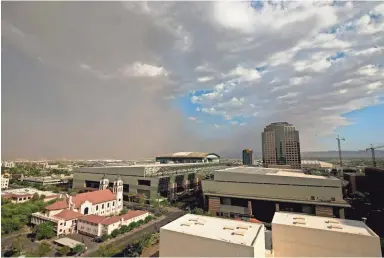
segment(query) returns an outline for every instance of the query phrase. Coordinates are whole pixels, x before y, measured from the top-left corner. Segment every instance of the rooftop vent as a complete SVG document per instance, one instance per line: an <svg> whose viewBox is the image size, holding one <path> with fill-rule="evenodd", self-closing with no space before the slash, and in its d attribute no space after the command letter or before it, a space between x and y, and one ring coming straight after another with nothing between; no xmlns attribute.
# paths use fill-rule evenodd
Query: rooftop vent
<svg viewBox="0 0 384 258"><path fill-rule="evenodd" d="M205 225L205 223L201 221L197 222L195 222L195 225Z"/></svg>
<svg viewBox="0 0 384 258"><path fill-rule="evenodd" d="M227 230L233 230L236 228L228 226L224 226L224 228L222 229Z"/></svg>
<svg viewBox="0 0 384 258"><path fill-rule="evenodd" d="M334 224L339 224L339 222L334 220L326 220L325 223Z"/></svg>
<svg viewBox="0 0 384 258"><path fill-rule="evenodd" d="M294 220L304 220L305 222L305 217L293 217Z"/></svg>
<svg viewBox="0 0 384 258"><path fill-rule="evenodd" d="M242 229L247 230L250 228L247 226L237 226L237 229Z"/></svg>
<svg viewBox="0 0 384 258"><path fill-rule="evenodd" d="M193 218L195 219L189 219L189 221L192 221L197 222L199 220L196 218L197 219Z"/></svg>
<svg viewBox="0 0 384 258"><path fill-rule="evenodd" d="M245 232L241 231L236 231L231 234L234 235L244 236Z"/></svg>
<svg viewBox="0 0 384 258"><path fill-rule="evenodd" d="M338 229L342 230L343 228L344 227L333 225L328 225L327 228L332 229Z"/></svg>
<svg viewBox="0 0 384 258"><path fill-rule="evenodd" d="M301 221L294 221L293 224L296 225L306 225L306 223Z"/></svg>
<svg viewBox="0 0 384 258"><path fill-rule="evenodd" d="M182 223L181 226L191 226L191 224L189 223Z"/></svg>

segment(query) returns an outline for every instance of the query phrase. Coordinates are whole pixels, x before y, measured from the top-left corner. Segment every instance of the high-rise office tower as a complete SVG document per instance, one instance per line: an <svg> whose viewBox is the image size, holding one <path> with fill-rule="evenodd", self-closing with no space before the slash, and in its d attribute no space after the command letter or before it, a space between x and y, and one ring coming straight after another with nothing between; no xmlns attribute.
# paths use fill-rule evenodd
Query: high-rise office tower
<svg viewBox="0 0 384 258"><path fill-rule="evenodd" d="M253 165L253 150L249 149L245 149L242 151L242 155L243 165L249 166Z"/></svg>
<svg viewBox="0 0 384 258"><path fill-rule="evenodd" d="M290 165L291 168L296 169L300 169L301 167L300 143L299 138L299 133L292 124L285 122L279 122L275 123L272 123L264 128L264 132L262 134L262 144L263 166L266 167L270 167L278 165Z"/></svg>

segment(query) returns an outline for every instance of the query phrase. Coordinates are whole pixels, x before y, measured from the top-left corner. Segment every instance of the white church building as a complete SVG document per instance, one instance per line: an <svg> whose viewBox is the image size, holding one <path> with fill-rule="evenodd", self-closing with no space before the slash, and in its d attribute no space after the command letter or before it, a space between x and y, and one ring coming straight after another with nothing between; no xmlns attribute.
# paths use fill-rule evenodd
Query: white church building
<svg viewBox="0 0 384 258"><path fill-rule="evenodd" d="M77 219L86 215L94 215L105 216L118 215L123 208L123 182L120 176L117 176L115 181L114 181L112 189L108 188L109 184L109 180L104 177L100 180L100 187L98 191L83 193L72 196L66 196L63 200L59 200L52 204L47 206L44 212L37 212L32 214L31 223L37 225L48 221L53 223L58 236L66 234L77 233Z"/></svg>

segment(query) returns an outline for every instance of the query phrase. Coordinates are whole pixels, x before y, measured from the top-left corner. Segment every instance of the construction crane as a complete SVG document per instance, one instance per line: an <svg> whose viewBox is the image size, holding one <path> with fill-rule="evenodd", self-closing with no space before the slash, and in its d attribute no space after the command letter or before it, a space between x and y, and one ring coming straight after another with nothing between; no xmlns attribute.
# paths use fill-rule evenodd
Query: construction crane
<svg viewBox="0 0 384 258"><path fill-rule="evenodd" d="M339 159L340 161L340 178L343 178L343 168L342 159L341 146L341 142L339 141L345 141L345 138L342 138L338 135L336 139L338 144Z"/></svg>
<svg viewBox="0 0 384 258"><path fill-rule="evenodd" d="M373 167L376 167L376 162L375 153L375 149L382 148L384 147L384 145L376 146L375 148L371 143L371 147L367 148L366 151L371 150L373 165Z"/></svg>

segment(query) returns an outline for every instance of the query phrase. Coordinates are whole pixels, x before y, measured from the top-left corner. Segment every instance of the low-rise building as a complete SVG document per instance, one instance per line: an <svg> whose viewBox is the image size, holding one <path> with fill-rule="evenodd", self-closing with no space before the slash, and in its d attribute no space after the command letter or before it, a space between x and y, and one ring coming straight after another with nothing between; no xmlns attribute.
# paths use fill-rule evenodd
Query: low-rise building
<svg viewBox="0 0 384 258"><path fill-rule="evenodd" d="M51 176L33 177L29 177L21 176L19 179L20 181L32 183L45 186L48 185L62 185L71 184L73 179L73 178L72 174L71 176Z"/></svg>
<svg viewBox="0 0 384 258"><path fill-rule="evenodd" d="M264 228L263 224L253 223L248 222L231 220L220 218L188 214L160 228L160 244L159 257L264 257L265 253L265 243Z"/></svg>
<svg viewBox="0 0 384 258"><path fill-rule="evenodd" d="M4 177L2 174L1 179L1 189L7 189L9 186L9 179L8 177Z"/></svg>
<svg viewBox="0 0 384 258"><path fill-rule="evenodd" d="M9 199L14 203L23 203L32 199L36 193L39 197L44 196L44 202L47 202L52 200L57 199L62 197L62 194L52 193L54 192L48 191L43 191L33 188L21 188L17 189L13 189L2 191L1 196L3 198Z"/></svg>
<svg viewBox="0 0 384 258"><path fill-rule="evenodd" d="M337 219L282 212L276 212L272 222L272 235L273 255L276 257L381 257L380 239L370 228L360 221Z"/></svg>
<svg viewBox="0 0 384 258"><path fill-rule="evenodd" d="M123 207L123 200L122 196L123 190L123 185L120 177L118 175L114 183L113 182L112 190L109 189L109 180L103 177L100 182L100 187L98 191L83 193L72 196L66 196L63 200L59 200L52 204L47 206L44 212L32 213L31 223L38 224L46 222L50 222L54 223L57 234L58 235L73 233L77 232L77 219L82 216L92 214L106 216L119 214ZM65 223L61 225L64 219Z"/></svg>
<svg viewBox="0 0 384 258"><path fill-rule="evenodd" d="M285 169L287 170L255 167L237 167L215 171L213 179L202 180L202 187L208 208L214 215L231 217L238 216L254 216L255 218L264 222L271 222L275 211L283 211L300 212L313 215L335 217L344 217L344 209L351 206L343 199L342 184L341 180L331 176L321 176L304 174L301 170Z"/></svg>
<svg viewBox="0 0 384 258"><path fill-rule="evenodd" d="M134 210L129 210L126 214L119 216L106 217L95 215L90 215L84 216L78 220L78 233L95 237L99 237L105 234L110 235L114 229L119 229L124 225L128 226L130 223L140 221L138 220L143 220L150 215L148 211Z"/></svg>
<svg viewBox="0 0 384 258"><path fill-rule="evenodd" d="M220 160L220 156L214 153L192 152L177 152L177 153L161 155L156 157L156 162L159 162L163 164L172 163L218 163Z"/></svg>
<svg viewBox="0 0 384 258"><path fill-rule="evenodd" d="M15 163L12 161L2 161L1 164L1 166L7 168L11 168L15 167Z"/></svg>
<svg viewBox="0 0 384 258"><path fill-rule="evenodd" d="M319 169L324 168L329 169L334 167L333 164L317 160L301 160L301 168L304 169Z"/></svg>

